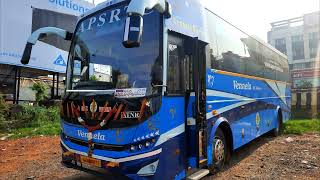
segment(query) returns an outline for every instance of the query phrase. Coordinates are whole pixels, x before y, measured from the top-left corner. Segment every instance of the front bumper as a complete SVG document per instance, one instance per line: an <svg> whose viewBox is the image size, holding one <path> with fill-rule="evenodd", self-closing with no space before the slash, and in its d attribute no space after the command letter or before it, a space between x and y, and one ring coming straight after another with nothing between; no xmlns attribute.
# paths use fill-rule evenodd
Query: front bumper
<svg viewBox="0 0 320 180"><path fill-rule="evenodd" d="M109 172L114 173L121 174L132 177L132 175L137 176L151 176L155 174L157 167L159 159L160 154L162 151L162 149L159 149L152 151L127 157L117 158L106 157L93 154L92 158L99 160L101 166L99 167L87 166L89 167L85 169L80 159L81 156L87 157L88 155L86 152L78 151L69 147L61 139L62 155L62 162L66 167L70 167L76 169L88 172L92 174L101 174L95 169L103 169Z"/></svg>

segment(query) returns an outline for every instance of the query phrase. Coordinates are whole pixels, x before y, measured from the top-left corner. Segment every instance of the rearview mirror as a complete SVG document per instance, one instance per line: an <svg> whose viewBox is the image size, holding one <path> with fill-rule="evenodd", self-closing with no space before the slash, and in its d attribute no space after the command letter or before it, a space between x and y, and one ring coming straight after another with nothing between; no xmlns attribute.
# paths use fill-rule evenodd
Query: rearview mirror
<svg viewBox="0 0 320 180"><path fill-rule="evenodd" d="M141 15L137 14L129 14L127 18L126 19L124 33L123 45L127 48L129 48L140 47L141 43L141 39L143 32L143 18Z"/></svg>
<svg viewBox="0 0 320 180"><path fill-rule="evenodd" d="M29 63L30 58L32 50L33 44L28 42L27 43L24 50L21 60L21 63L25 65Z"/></svg>
<svg viewBox="0 0 320 180"><path fill-rule="evenodd" d="M26 45L21 59L21 63L25 65L29 63L30 58L32 50L33 45L35 45L37 41L41 38L45 37L52 34L55 35L57 35L61 37L66 40L70 41L72 39L73 33L71 33L65 30L59 28L51 27L43 27L33 32L29 37Z"/></svg>

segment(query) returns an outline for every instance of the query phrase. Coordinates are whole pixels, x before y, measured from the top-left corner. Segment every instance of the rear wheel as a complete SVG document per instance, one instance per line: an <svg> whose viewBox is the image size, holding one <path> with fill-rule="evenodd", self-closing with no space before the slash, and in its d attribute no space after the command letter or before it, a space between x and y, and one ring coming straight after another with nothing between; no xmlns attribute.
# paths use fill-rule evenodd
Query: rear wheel
<svg viewBox="0 0 320 180"><path fill-rule="evenodd" d="M275 129L272 130L272 136L276 137L280 135L281 135L282 131L282 118L281 113L278 113L277 120L277 124L275 128Z"/></svg>
<svg viewBox="0 0 320 180"><path fill-rule="evenodd" d="M229 156L229 152L227 142L225 136L223 132L219 127L216 131L214 138L214 140L212 146L212 155L213 163L209 168L209 169L212 174L214 173L222 170Z"/></svg>

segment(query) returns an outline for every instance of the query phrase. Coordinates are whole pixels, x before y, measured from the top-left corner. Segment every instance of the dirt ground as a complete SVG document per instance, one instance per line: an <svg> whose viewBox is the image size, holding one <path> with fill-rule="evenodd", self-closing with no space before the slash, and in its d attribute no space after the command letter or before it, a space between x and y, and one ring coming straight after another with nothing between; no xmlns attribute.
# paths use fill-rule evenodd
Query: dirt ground
<svg viewBox="0 0 320 180"><path fill-rule="evenodd" d="M282 136L277 138L263 137L258 139L234 153L230 162L225 170L213 176L207 177L204 179L296 179L320 179L320 135L312 134L300 136ZM102 179L83 172L63 167L60 163L60 152L59 137L36 137L32 138L27 138L5 141L0 141L0 179L66 179L70 180L93 179ZM112 175L107 175L109 179L120 179L118 178L112 178Z"/></svg>

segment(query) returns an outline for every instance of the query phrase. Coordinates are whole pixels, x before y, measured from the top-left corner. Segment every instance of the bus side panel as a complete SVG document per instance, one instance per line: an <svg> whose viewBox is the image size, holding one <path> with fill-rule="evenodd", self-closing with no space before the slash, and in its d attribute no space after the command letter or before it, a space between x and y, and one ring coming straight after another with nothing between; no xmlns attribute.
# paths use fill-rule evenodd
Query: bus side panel
<svg viewBox="0 0 320 180"><path fill-rule="evenodd" d="M265 79L251 77L223 71L207 69L207 119L214 124L217 119L221 117L226 118L231 127L233 139L233 149L236 149L269 131L275 128L277 124L277 109L281 108L285 120L289 119L290 106L287 104L291 101L287 100L290 96L287 83L278 82ZM216 132L211 132L210 139L212 135Z"/></svg>
<svg viewBox="0 0 320 180"><path fill-rule="evenodd" d="M194 117L194 106L193 108L195 101L195 94L193 93L191 93L188 102L185 103L189 103L187 105L187 113L186 111L187 117L186 133L187 137L187 149L188 167L195 168L196 168L197 163L196 161L197 153L196 146L197 148L196 140L197 134L196 136L197 131L196 126L196 121Z"/></svg>

